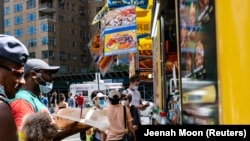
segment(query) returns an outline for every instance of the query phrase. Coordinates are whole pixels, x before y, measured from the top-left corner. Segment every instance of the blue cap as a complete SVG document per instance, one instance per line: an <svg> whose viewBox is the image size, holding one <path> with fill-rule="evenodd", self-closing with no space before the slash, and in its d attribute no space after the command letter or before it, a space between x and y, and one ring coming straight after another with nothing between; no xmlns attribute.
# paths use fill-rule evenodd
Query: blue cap
<svg viewBox="0 0 250 141"><path fill-rule="evenodd" d="M19 65L24 65L26 62L29 55L28 51L26 47L26 46L13 36L6 35L2 34L0 34L0 57L4 58L5 59L13 62Z"/></svg>

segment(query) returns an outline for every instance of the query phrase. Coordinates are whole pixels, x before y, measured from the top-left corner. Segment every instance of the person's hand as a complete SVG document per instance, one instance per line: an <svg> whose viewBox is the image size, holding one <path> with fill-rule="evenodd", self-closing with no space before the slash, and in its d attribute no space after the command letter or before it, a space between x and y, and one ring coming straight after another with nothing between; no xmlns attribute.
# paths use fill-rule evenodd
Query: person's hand
<svg viewBox="0 0 250 141"><path fill-rule="evenodd" d="M151 106L150 105L150 103L148 101L145 105L145 107Z"/></svg>
<svg viewBox="0 0 250 141"><path fill-rule="evenodd" d="M127 127L125 130L124 128L124 134L127 134L129 131Z"/></svg>
<svg viewBox="0 0 250 141"><path fill-rule="evenodd" d="M53 138L53 141L60 141L65 138L74 134L81 132L85 132L90 128L92 127L88 125L83 125L78 122L74 122L72 123L71 123L67 125L62 129L64 130L59 131L57 135L55 135L57 136Z"/></svg>

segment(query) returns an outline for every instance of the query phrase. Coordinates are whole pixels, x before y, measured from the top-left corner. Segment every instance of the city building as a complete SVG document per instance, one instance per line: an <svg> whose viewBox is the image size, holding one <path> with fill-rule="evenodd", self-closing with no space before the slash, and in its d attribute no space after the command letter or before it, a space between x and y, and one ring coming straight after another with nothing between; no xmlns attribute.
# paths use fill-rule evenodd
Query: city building
<svg viewBox="0 0 250 141"><path fill-rule="evenodd" d="M86 75L91 64L92 58L88 48L88 45L92 38L99 30L99 24L92 25L92 21L94 17L104 4L105 0L14 0L4 0L0 6L4 4L4 12L0 12L0 13L4 13L4 34L13 35L23 42L28 48L30 54L29 58L40 58L52 65L56 65L60 66L60 70L56 77L60 78L65 76L78 75ZM67 77L62 79L58 79L62 84L75 78L69 78Z"/></svg>
<svg viewBox="0 0 250 141"><path fill-rule="evenodd" d="M60 66L59 72L55 75L54 84L54 89L60 91L66 92L68 89L70 84L75 83L81 83L85 81L93 81L95 78L95 74L98 70L97 66L93 63L91 54L89 50L89 45L93 36L100 31L100 25L99 23L92 25L92 21L101 8L105 5L106 0L14 0L4 0L2 3L4 7L3 10L4 16L0 16L0 17L4 17L3 23L4 29L3 33L17 37L20 40L27 46L30 54L29 58L40 58L52 65ZM129 77L128 68L128 65L116 65L112 67L110 71L100 78L108 82L122 82L125 86L129 84L128 75Z"/></svg>

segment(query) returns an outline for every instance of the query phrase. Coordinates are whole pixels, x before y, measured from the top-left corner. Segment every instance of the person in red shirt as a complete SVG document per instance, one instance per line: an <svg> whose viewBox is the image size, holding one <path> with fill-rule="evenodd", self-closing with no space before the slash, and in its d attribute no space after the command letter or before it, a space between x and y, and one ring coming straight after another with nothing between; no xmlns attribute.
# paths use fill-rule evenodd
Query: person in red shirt
<svg viewBox="0 0 250 141"><path fill-rule="evenodd" d="M82 93L80 92L76 99L77 104L79 108L84 108L85 106L85 100Z"/></svg>
<svg viewBox="0 0 250 141"><path fill-rule="evenodd" d="M81 112L80 115L83 115L82 114L82 109L83 109L85 105L85 101L83 96L81 92L80 92L78 97L77 95L76 102L79 108L81 108ZM82 118L81 116L79 117Z"/></svg>

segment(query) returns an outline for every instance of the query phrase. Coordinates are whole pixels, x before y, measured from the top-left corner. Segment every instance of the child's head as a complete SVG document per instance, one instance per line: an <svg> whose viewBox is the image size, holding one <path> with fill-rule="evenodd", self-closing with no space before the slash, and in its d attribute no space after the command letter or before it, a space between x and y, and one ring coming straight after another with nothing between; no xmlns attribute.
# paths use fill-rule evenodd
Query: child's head
<svg viewBox="0 0 250 141"><path fill-rule="evenodd" d="M20 131L25 137L25 140L28 141L52 141L55 136L57 135L58 127L53 121L51 115L47 112L40 112L36 113L27 115L23 118L23 120Z"/></svg>

